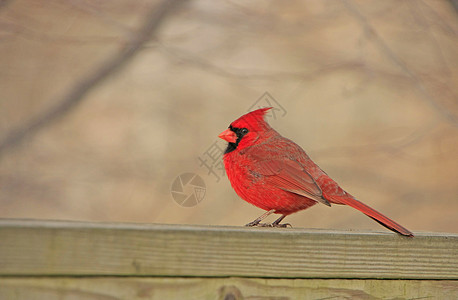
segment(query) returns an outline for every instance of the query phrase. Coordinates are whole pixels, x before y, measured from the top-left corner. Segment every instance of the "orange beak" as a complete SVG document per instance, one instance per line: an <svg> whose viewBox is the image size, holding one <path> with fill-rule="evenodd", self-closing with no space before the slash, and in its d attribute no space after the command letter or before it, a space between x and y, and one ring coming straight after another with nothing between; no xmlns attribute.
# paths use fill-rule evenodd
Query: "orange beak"
<svg viewBox="0 0 458 300"><path fill-rule="evenodd" d="M237 137L235 133L229 129L226 129L226 130L221 133L220 133L218 137L230 143L235 143L237 141Z"/></svg>

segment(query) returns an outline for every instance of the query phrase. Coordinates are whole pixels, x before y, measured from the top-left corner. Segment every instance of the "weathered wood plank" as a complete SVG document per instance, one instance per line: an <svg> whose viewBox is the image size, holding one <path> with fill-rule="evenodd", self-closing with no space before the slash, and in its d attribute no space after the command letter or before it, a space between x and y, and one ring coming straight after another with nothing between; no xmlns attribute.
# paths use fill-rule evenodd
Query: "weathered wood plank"
<svg viewBox="0 0 458 300"><path fill-rule="evenodd" d="M75 275L80 276L103 275L130 276L197 276L220 277L228 276L243 277L308 278L363 278L420 279L458 279L458 235L418 233L415 238L406 238L388 232L380 233L348 232L295 229L278 229L167 225L86 223L72 222L16 220L0 220L0 275Z"/></svg>
<svg viewBox="0 0 458 300"><path fill-rule="evenodd" d="M122 278L100 278L96 277L84 278L25 278L18 277L14 278L2 278L0 282L0 299L17 300L42 299L51 300L82 299L96 300L107 299L124 299L128 300L143 299L194 299L198 300L207 299L308 299L458 299L458 283L454 281L404 280L346 280L324 279L271 279L237 278L136 278L132 277Z"/></svg>

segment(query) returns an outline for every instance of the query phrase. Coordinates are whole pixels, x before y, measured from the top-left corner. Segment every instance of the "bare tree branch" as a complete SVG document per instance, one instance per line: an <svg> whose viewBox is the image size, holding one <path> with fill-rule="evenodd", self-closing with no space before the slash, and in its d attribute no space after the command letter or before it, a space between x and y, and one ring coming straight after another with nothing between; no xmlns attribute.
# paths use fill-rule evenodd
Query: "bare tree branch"
<svg viewBox="0 0 458 300"><path fill-rule="evenodd" d="M134 32L130 40L114 55L105 62L91 74L85 76L71 88L68 94L64 95L60 101L54 106L38 115L26 124L15 129L8 133L0 142L0 155L10 148L18 144L28 136L35 134L54 121L63 116L74 108L84 100L87 93L104 81L111 75L120 70L135 56L142 47L146 41L150 39L152 35L156 33L162 24L175 8L185 2L185 0L163 0L160 4L152 8L150 12L146 15L145 21L138 31Z"/></svg>
<svg viewBox="0 0 458 300"><path fill-rule="evenodd" d="M364 29L373 39L380 50L396 65L408 76L410 77L416 89L417 89L424 100L454 126L458 126L458 116L455 115L442 105L429 93L421 80L396 54L388 45L366 18L351 1L345 0L343 3L345 4L348 10Z"/></svg>

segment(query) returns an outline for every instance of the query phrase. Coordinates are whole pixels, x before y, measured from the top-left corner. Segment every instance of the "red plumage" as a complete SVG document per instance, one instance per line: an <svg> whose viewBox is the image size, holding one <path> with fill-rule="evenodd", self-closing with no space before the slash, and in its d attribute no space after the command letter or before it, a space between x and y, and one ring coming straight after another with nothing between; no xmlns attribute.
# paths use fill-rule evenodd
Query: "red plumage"
<svg viewBox="0 0 458 300"><path fill-rule="evenodd" d="M249 113L232 122L228 129L218 136L229 142L223 158L226 171L232 186L238 195L246 201L268 212L246 226L273 226L284 227L288 224L280 224L284 217L290 214L314 205L319 202L329 206L333 204L345 204L357 209L389 229L406 236L414 236L411 232L399 224L359 201L345 191L310 159L303 149L289 139L283 137L271 127L264 119L264 115L269 108L262 108ZM259 222L272 213L283 215L271 224L263 224Z"/></svg>

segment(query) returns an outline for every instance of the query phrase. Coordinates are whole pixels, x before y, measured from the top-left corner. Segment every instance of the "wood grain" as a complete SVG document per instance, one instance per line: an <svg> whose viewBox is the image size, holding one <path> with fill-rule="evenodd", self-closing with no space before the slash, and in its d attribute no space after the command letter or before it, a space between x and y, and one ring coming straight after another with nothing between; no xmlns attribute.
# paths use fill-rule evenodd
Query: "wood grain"
<svg viewBox="0 0 458 300"><path fill-rule="evenodd" d="M0 276L147 276L250 277L281 278L337 278L396 279L458 279L458 234L417 233L415 238L405 238L392 233L312 230L172 225L118 224L24 220L0 220Z"/></svg>
<svg viewBox="0 0 458 300"><path fill-rule="evenodd" d="M128 300L145 299L193 299L200 300L205 299L238 300L243 299L262 300L272 299L276 300L299 299L458 299L458 285L456 281L401 280L349 280L315 279L266 279L244 278L137 278L133 277L125 278L100 278L96 277L88 278L25 278L2 278L0 284L0 299L19 300L39 299L54 300L82 299L91 300L124 299Z"/></svg>

